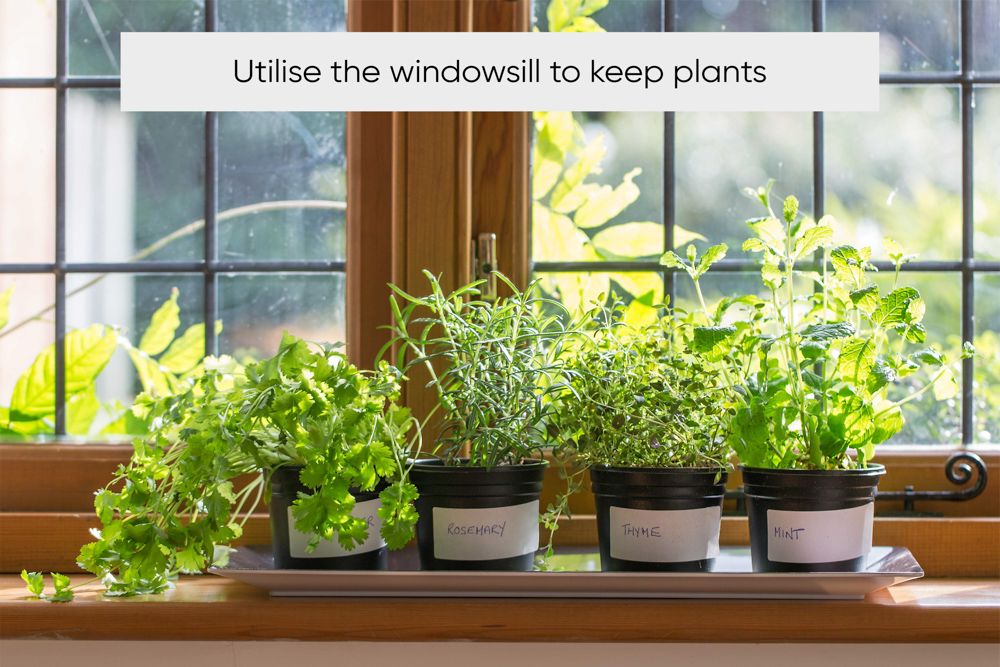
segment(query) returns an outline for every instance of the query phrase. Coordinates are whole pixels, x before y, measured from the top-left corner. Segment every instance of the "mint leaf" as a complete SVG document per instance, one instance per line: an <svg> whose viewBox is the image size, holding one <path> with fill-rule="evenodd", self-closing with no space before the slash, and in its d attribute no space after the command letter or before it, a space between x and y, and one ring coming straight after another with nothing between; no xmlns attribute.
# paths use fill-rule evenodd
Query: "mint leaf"
<svg viewBox="0 0 1000 667"><path fill-rule="evenodd" d="M816 324L807 326L800 332L801 338L814 341L826 341L850 337L855 333L855 327L849 322L836 322L832 323Z"/></svg>

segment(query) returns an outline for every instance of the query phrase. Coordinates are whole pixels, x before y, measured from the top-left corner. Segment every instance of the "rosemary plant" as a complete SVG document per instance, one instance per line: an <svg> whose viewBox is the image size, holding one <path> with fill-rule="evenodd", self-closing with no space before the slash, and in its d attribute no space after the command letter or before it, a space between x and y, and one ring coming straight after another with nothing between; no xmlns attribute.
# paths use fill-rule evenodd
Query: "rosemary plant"
<svg viewBox="0 0 1000 667"><path fill-rule="evenodd" d="M418 298L393 285L390 299L394 318L392 345L397 346L398 365L408 370L424 367L438 398L432 415L438 418L438 434L435 451L447 465L496 466L514 464L537 455L543 447L550 445L545 421L554 406L552 399L568 388L562 378L561 349L565 342L567 313L560 303L540 296L537 281L520 291L508 278L496 273L497 279L507 287L511 295L492 301L481 298L478 281L446 294L436 277L425 270L431 293Z"/></svg>

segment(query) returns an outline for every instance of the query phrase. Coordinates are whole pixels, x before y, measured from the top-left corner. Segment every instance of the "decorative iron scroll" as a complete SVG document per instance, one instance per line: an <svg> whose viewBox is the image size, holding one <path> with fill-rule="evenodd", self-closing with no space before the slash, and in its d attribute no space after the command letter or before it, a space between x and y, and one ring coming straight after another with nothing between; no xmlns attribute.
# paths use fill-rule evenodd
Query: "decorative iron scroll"
<svg viewBox="0 0 1000 667"><path fill-rule="evenodd" d="M911 484L901 491L886 491L878 493L876 500L903 500L903 512L911 513L915 511L915 500L953 501L958 502L971 500L982 494L988 483L987 466L980 456L971 452L960 451L951 455L945 463L945 474L950 484L966 487L959 490L949 491L916 491Z"/></svg>
<svg viewBox="0 0 1000 667"><path fill-rule="evenodd" d="M903 513L916 513L915 501L948 501L959 502L971 500L982 494L988 484L988 475L987 466L980 456L971 452L959 451L952 454L945 463L945 476L952 485L963 487L957 490L937 490L927 491L917 490L911 485L906 486L903 490L878 492L876 501L903 501ZM745 501L743 489L726 491L726 500L736 500L735 514L745 514Z"/></svg>

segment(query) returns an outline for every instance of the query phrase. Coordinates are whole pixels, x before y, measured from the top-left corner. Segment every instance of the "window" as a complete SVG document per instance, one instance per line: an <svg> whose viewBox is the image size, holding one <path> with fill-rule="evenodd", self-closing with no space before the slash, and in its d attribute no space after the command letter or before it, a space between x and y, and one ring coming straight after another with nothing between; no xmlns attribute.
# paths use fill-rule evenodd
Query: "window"
<svg viewBox="0 0 1000 667"><path fill-rule="evenodd" d="M845 231L879 255L882 237L895 237L920 258L907 266L907 280L924 294L931 309L925 318L933 340L947 342L954 360L963 340L974 340L980 354L961 365L961 395L950 403L923 402L893 442L909 444L984 444L1000 442L998 310L1000 231L1000 46L996 33L1000 12L998 0L785 0L614 0L591 17L607 31L876 31L880 32L881 108L876 114L649 113L594 113L546 115L536 136L533 184L532 261L544 287L572 307L611 289L631 300L630 315L651 318L665 294L681 307L693 305L688 283L657 264L661 252L704 238L728 244L731 252L705 287L714 298L755 285L756 263L739 249L746 232L742 221L758 214L753 204L740 191L775 177L777 193L798 195L804 209L817 217L831 212ZM561 166L603 157L591 194L605 184L605 204L566 214L573 204L553 203L552 176ZM551 132L579 133L572 147L550 153ZM547 0L535 0L534 13L538 29L548 29Z"/></svg>
<svg viewBox="0 0 1000 667"><path fill-rule="evenodd" d="M162 363L170 349L135 350L154 313L178 290L179 320L175 341L200 359L205 350L244 359L271 353L285 329L316 339L345 340L346 198L347 194L346 113L120 113L119 106L120 33L124 31L345 31L347 0L0 0L0 294L13 284L9 324L0 333L0 404L6 405L16 382L37 354L70 331L101 323L120 327L119 349L97 381L96 394L78 392L71 350L55 345L52 381L45 386L52 412L31 425L20 424L23 433L94 435L117 430L117 419L136 393L160 381L159 369L183 374L187 362Z"/></svg>

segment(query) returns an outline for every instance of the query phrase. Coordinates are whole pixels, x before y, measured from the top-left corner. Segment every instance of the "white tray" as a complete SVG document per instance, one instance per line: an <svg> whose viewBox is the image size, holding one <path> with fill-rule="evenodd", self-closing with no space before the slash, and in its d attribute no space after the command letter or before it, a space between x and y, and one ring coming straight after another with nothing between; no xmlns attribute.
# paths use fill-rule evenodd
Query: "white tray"
<svg viewBox="0 0 1000 667"><path fill-rule="evenodd" d="M558 571L512 572L486 571L418 571L416 553L411 550L391 555L388 571L274 570L269 553L256 548L242 548L231 554L229 566L210 570L215 574L266 590L273 596L352 597L491 597L514 598L724 598L779 599L860 599L872 592L923 576L923 571L908 549L901 547L874 547L865 571L848 573L752 573L748 548L723 548L712 573L599 572L599 555L589 552L565 553L554 556L553 564L566 569Z"/></svg>

